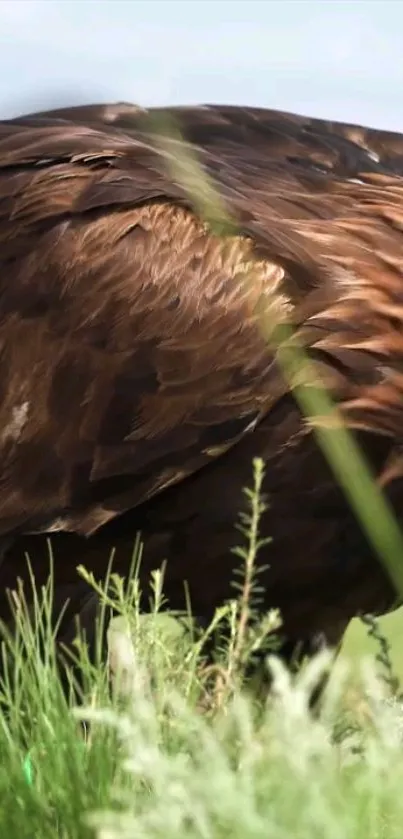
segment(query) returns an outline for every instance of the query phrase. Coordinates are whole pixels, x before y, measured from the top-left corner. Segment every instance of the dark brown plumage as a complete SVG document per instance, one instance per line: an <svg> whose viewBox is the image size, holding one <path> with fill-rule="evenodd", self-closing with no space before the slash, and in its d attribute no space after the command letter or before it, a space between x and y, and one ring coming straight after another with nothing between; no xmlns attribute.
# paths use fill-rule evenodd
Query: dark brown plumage
<svg viewBox="0 0 403 839"><path fill-rule="evenodd" d="M361 611L386 611L394 599L391 587L364 540L275 361L275 344L267 344L259 328L257 306L263 306L278 324L291 315L301 341L331 389L398 510L403 500L401 448L403 429L403 136L260 109L215 106L170 109L241 231L224 239L213 234L199 217L187 190L170 175L168 162L180 154L180 141L163 146L147 126L145 111L127 104L66 109L0 122L0 538L13 541L0 566L0 618L6 611L4 592L23 571L23 553L28 547L39 582L46 570L44 537L28 534L58 532L54 545L58 597L72 596L71 613L92 607L84 584L77 581L76 566L81 562L101 576L116 545L115 568L123 573L128 566L136 530L141 529L145 543L142 571L145 580L151 569L167 559L166 590L172 608L183 607L183 580L188 580L194 612L206 620L229 593L236 519L242 504L242 487L250 483L252 457L259 454L266 462L265 490L270 503L261 528L273 538L262 559L271 566L264 578L268 606L281 607L288 639L308 641L319 631L335 644L352 616ZM254 270L252 283L241 283Z"/></svg>

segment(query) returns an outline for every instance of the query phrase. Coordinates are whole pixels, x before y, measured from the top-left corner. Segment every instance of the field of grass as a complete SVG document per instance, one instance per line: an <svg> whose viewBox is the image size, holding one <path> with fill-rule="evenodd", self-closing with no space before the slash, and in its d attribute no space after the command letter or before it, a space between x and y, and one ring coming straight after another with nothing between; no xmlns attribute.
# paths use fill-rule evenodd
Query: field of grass
<svg viewBox="0 0 403 839"><path fill-rule="evenodd" d="M403 706L398 695L390 692L382 666L375 667L376 644L367 642L365 627L356 622L350 628L340 662L335 668L319 714L311 715L308 698L329 660L325 652L293 679L277 659L269 659L274 681L272 691L256 694L245 679L245 667L252 650L267 644L276 628L276 614L258 618L251 605L258 541L250 526L247 543L241 553L243 579L239 598L217 613L216 623L229 622L230 638L220 651L216 666L205 668L200 643L171 620L158 615L162 597L160 574L154 578L155 612L142 618L138 610L139 594L135 577L126 585L114 578L98 590L105 604L112 600L120 615L110 628L108 669L101 661L89 662L84 643L77 642L75 676L79 670L82 702L62 691L57 671L55 647L49 616L50 591L38 594L34 626L27 621L21 603L16 634L5 637L6 675L0 694L0 836L9 839L178 839L268 839L400 839L403 820ZM381 624L391 640L396 670L403 672L399 638L403 612L386 617ZM351 661L357 694L353 702L345 702L351 687L351 672L345 672L343 661ZM372 653L372 668L360 671L360 658ZM108 671L112 678L112 691L108 685Z"/></svg>
<svg viewBox="0 0 403 839"><path fill-rule="evenodd" d="M314 719L307 709L310 690L327 661L318 659L293 683L278 663L274 670L275 688L270 699L257 701L241 683L229 650L222 658L215 678L207 684L194 643L180 633L167 633L167 622L154 616L144 621L133 614L133 646L128 646L121 628L115 631L120 651L121 673L115 671L114 693L107 692L105 668L89 666L83 645L77 649L84 677L84 704L79 713L71 708L60 690L46 616L39 631L47 638L45 659L40 656L37 642L22 621L17 646L13 641L14 663L8 687L3 692L4 710L0 715L0 835L12 839L175 839L179 836L191 839L273 837L280 839L396 839L401 836L403 763L403 711L399 703L391 700L381 680L363 675L361 686L367 712L348 716L341 706L345 685L343 673L336 674L319 718ZM356 661L361 644L354 629L347 644ZM84 734L78 722L83 716L87 724ZM23 646L29 660L21 667ZM30 762L23 764L29 750Z"/></svg>

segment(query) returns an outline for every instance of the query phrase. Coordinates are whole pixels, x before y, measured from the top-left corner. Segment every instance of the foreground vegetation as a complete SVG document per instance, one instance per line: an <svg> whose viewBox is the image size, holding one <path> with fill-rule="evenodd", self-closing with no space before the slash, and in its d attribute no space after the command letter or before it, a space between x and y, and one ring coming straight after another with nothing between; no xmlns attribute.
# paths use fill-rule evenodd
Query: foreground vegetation
<svg viewBox="0 0 403 839"><path fill-rule="evenodd" d="M268 659L274 681L272 692L258 692L244 678L246 662L257 648L269 648L279 623L275 612L260 618L254 610L255 562L259 549L257 522L261 508L258 493L261 465L256 464L254 492L250 493L250 514L242 523L243 544L239 552L242 574L236 599L216 614L215 631L225 622L229 628L228 641L220 643L216 665L205 664L202 639L193 637L188 625L161 617L163 575L154 575L154 611L149 617L139 617L137 580L134 574L126 588L120 578L110 577L103 586L88 578L100 592L106 609L112 603L121 616L109 627L109 664L114 690L108 691L107 670L100 661L91 666L82 639L77 641L70 688L79 669L82 679L83 705L74 708L61 690L49 617L51 586L37 595L34 627L24 617L24 597L18 596L18 637L7 637L2 649L9 665L3 686L0 725L0 835L12 839L83 839L88 836L103 839L165 839L218 837L320 839L391 839L400 836L403 817L403 710L385 650L381 663L364 663L358 690L351 699L351 674L343 661L337 663L319 715L313 717L308 708L310 693L330 659L325 652L293 678L273 656Z"/></svg>

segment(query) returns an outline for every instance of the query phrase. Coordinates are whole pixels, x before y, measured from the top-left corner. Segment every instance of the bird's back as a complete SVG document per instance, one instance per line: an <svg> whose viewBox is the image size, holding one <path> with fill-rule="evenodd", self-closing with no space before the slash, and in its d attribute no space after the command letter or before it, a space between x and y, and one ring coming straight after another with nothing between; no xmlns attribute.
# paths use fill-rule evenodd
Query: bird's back
<svg viewBox="0 0 403 839"><path fill-rule="evenodd" d="M295 550L292 565L302 570L302 538L310 540L315 570L308 585L319 586L323 570L319 564L330 544L337 542L335 567L342 592L341 539L347 515L314 442L275 360L279 326L290 323L339 403L350 426L361 431L378 474L399 484L403 417L402 336L403 136L262 109L213 106L150 110L124 104L81 107L22 117L0 125L0 534L63 530L89 535L130 509L154 539L153 562L169 553L174 576L181 581L192 561L200 570L195 589L220 566L252 455L261 453L268 465L267 489L273 499L270 526L277 537L276 588L286 600L290 574L281 574L281 551ZM194 156L217 192L218 204L191 164ZM204 572L201 538L211 528L211 539ZM216 585L211 601L227 590L225 583ZM355 587L348 609L353 612L360 591ZM297 523L291 533L287 517Z"/></svg>

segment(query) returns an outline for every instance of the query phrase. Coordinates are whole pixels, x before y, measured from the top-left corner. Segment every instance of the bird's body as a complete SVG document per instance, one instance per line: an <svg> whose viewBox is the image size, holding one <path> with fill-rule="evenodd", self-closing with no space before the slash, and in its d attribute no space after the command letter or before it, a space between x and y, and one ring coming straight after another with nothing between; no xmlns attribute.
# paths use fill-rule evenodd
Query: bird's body
<svg viewBox="0 0 403 839"><path fill-rule="evenodd" d="M394 600L392 588L364 540L277 363L275 338L261 332L262 311L276 326L291 318L298 336L353 429L398 511L403 498L403 136L265 110L215 106L146 112L133 106L117 105L67 109L0 122L0 538L11 545L0 566L0 618L5 610L4 592L22 572L24 551L28 546L38 579L46 572L44 537L54 533L57 590L72 596L73 610L79 611L87 596L75 573L78 562L101 575L115 545L117 570L127 570L137 529L144 538L143 575L166 560L166 592L173 608L184 606L184 580L188 581L194 613L206 619L229 594L234 557L229 548L240 540L235 524L243 503L242 487L251 483L253 456L265 459L268 508L262 520L262 535L273 537L260 559L271 566L265 575L266 606L281 607L287 635L295 642L322 632L336 643L351 617L361 611L385 611ZM211 231L198 212L198 202L176 176L182 141L160 137L146 124L149 115L160 120L173 115L238 228L222 237Z"/></svg>

